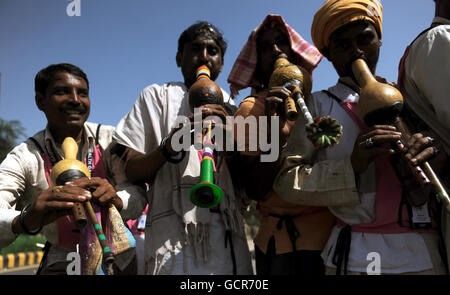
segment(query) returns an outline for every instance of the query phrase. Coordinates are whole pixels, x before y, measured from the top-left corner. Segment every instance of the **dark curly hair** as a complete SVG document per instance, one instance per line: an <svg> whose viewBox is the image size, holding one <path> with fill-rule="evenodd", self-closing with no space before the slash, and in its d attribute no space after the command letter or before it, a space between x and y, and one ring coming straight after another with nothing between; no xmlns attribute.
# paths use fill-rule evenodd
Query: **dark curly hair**
<svg viewBox="0 0 450 295"><path fill-rule="evenodd" d="M71 64L65 63L61 63L59 64L54 64L47 67L41 70L36 74L35 79L35 91L45 95L49 84L55 79L55 74L62 72L66 72L73 75L83 79L86 81L88 87L89 89L89 82L86 74L78 67Z"/></svg>
<svg viewBox="0 0 450 295"><path fill-rule="evenodd" d="M180 36L178 40L178 52L183 53L184 45L194 40L198 35L202 35L211 39L214 40L221 49L222 54L222 58L224 57L227 47L227 42L224 40L222 32L216 27L210 23L205 21L199 21L192 25L184 31Z"/></svg>

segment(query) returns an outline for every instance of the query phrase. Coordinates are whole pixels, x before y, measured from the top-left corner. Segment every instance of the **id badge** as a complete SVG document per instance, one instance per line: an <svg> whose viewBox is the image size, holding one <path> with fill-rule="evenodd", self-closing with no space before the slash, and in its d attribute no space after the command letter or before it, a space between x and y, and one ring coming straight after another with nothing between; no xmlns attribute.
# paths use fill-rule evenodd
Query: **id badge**
<svg viewBox="0 0 450 295"><path fill-rule="evenodd" d="M146 219L146 215L142 215L138 218L138 222L137 229L140 230L145 230Z"/></svg>
<svg viewBox="0 0 450 295"><path fill-rule="evenodd" d="M428 206L428 202L425 202L424 205L420 206L412 206L412 218L413 228L431 228L431 218L429 212Z"/></svg>

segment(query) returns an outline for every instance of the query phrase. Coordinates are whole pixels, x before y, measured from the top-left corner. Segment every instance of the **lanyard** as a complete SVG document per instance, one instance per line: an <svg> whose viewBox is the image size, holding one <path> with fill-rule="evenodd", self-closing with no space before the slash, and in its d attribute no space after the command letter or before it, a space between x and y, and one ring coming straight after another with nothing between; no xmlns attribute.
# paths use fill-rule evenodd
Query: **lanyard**
<svg viewBox="0 0 450 295"><path fill-rule="evenodd" d="M93 174L92 167L93 159L93 149L91 146L88 151L88 153L85 159L86 165L91 175L92 178ZM46 143L44 139L44 142L45 153L50 157L50 159L53 167L57 162L56 159L56 153L53 147L51 145L52 153L49 152L47 148L47 147ZM44 138L45 139L45 132L44 134Z"/></svg>

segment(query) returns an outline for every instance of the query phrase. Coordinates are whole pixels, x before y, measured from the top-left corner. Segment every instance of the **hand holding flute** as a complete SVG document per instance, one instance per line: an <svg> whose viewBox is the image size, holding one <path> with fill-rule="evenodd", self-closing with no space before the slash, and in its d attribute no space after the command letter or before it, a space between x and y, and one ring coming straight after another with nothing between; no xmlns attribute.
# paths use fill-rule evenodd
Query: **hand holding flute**
<svg viewBox="0 0 450 295"><path fill-rule="evenodd" d="M83 178L89 180L91 174L87 166L80 161L76 160L76 156L78 151L78 147L74 139L68 136L63 142L62 147L64 153L65 159L60 161L54 166L50 175L51 182L54 190L59 190L64 187L67 183L73 182ZM112 268L115 258L110 246L107 241L101 225L98 220L91 203L89 199L87 199L83 202L77 203L73 206L73 214L76 225L80 228L86 226L88 218L92 224L103 252L103 260L108 270L108 274L113 274ZM101 180L99 184L101 185Z"/></svg>
<svg viewBox="0 0 450 295"><path fill-rule="evenodd" d="M352 65L352 69L355 77L361 87L361 91L358 106L358 115L368 126L389 125L393 125L399 133L398 137L395 141L394 149L403 150L404 146L412 136L407 127L400 116L400 113L403 107L403 96L395 87L376 81L363 58L357 58ZM408 164L408 167L417 180L420 185L433 185L437 198L442 201L445 209L450 213L450 199L446 189L435 172L427 161L423 161L420 165L414 165ZM372 147L375 143L375 136L368 136L363 143L368 147ZM432 144L427 137L422 141L422 145L427 144Z"/></svg>
<svg viewBox="0 0 450 295"><path fill-rule="evenodd" d="M285 99L285 112L287 120L291 121L295 121L299 115L296 104L300 107L300 110L305 119L305 126L308 138L312 141L316 148L326 148L337 144L342 134L342 126L334 119L330 117L313 118L305 102L305 97L311 92L312 86L312 79L309 73L304 69L289 62L285 53L281 53L276 59L273 72L270 78L269 87L280 86L290 87L292 90L290 96Z"/></svg>

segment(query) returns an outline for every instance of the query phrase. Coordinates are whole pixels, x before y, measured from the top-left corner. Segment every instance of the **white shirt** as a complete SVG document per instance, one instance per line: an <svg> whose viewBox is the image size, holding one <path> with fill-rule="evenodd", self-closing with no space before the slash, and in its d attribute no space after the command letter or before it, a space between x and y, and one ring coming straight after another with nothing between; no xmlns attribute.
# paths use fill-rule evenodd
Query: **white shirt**
<svg viewBox="0 0 450 295"><path fill-rule="evenodd" d="M407 103L412 109L440 138L439 139L443 145L446 153L450 155L450 20L440 17L435 17L432 22L442 24L429 30L417 38L411 46L407 57L405 61L405 68L403 84L403 92L404 98ZM450 214L442 214L442 230L444 237L447 250L447 263L450 263Z"/></svg>
<svg viewBox="0 0 450 295"><path fill-rule="evenodd" d="M424 239L417 233L391 234L380 234L352 232L349 259L347 267L348 271L365 272L371 260L367 260L367 255L372 252L378 252L381 257L381 273L400 273L420 271L429 269L433 267ZM337 159L345 157L349 158L353 150L354 143L360 131L358 127L343 108L333 99L323 92L315 92L314 97L316 116L322 116L329 115L338 120L343 127L343 135L338 144L320 153L319 159ZM364 174L360 174L360 204L352 206L329 207L332 213L349 225L369 222L373 222L375 217L375 170L373 162ZM335 246L341 227L335 224L322 254L326 266L334 268L336 267L332 262ZM339 83L337 85L327 89L345 102L358 102L360 96L356 92L343 84Z"/></svg>
<svg viewBox="0 0 450 295"><path fill-rule="evenodd" d="M149 212L147 216L145 233L146 237L145 246L146 263L155 269L146 269L146 274L179 273L177 269L163 268L167 258L184 251L187 245L192 245L189 249L195 251L194 256L198 262L204 261L195 265L196 269L186 259L182 264L186 268L184 274L191 274L203 269L200 273L229 274L231 262L219 272L211 269L211 263L206 263L228 254L228 250L223 249L223 240L211 240L212 234L210 230L211 216L209 209L197 207L190 202L189 192L193 185L199 183L200 165L197 150L191 145L183 161L177 164L166 162L158 171L150 187L148 195ZM158 148L162 139L168 135L172 129L177 126L177 116L189 116L191 112L187 97L187 88L183 83L173 82L161 86L154 84L143 90L130 111L118 124L114 137L122 144L144 154L152 152ZM238 266L238 274L251 274L250 256L243 227L243 221L240 212L242 206L240 197L235 193L226 163L224 160L218 169L217 185L225 192L220 207L223 222L220 228L222 232L228 227L233 233L233 243L237 253L241 257L237 260ZM130 201L126 209L132 215L139 214L143 209L143 204L132 204ZM222 89L225 103L234 104L226 92ZM185 253L187 259L189 253Z"/></svg>
<svg viewBox="0 0 450 295"><path fill-rule="evenodd" d="M405 93L405 100L418 115L423 120L439 135L440 139L444 144L447 154L450 154L450 20L439 17L434 17L433 22L444 24L431 29L419 37L411 46L405 62L404 87Z"/></svg>

